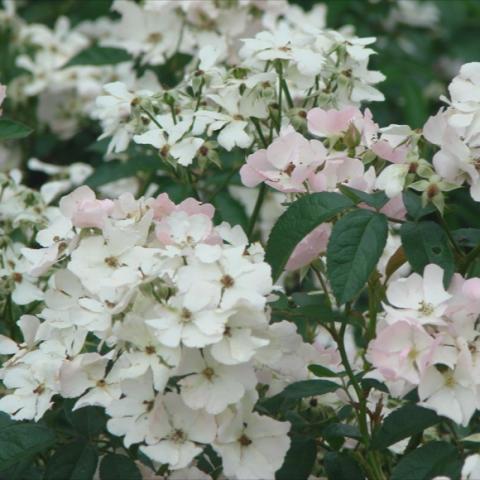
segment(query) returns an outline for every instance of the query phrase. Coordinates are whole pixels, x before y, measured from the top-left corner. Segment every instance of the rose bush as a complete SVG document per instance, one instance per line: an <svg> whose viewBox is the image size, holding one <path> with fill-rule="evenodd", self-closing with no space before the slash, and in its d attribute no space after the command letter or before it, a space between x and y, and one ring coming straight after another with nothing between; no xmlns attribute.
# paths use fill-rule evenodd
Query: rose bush
<svg viewBox="0 0 480 480"><path fill-rule="evenodd" d="M0 85L0 162L0 310L0 477L60 479L375 479L474 479L480 476L479 434L480 382L480 227L480 62L466 62L451 81L439 112L424 120L423 128L399 124L381 125L371 110L385 99L380 87L386 76L369 66L376 38L356 36L351 28L328 29L323 4L306 11L288 2L117 0L89 20L61 16L52 24L28 21L28 9L7 0L0 14L0 34L5 40L4 84ZM404 22L421 29L437 24L439 12L434 5L401 2L391 8L384 25L387 31Z"/></svg>

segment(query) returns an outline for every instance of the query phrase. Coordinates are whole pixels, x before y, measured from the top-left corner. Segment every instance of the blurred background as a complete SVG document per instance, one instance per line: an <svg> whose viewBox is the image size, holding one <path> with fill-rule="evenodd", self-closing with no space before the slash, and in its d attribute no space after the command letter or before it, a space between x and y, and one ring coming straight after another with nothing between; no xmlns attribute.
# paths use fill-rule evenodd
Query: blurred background
<svg viewBox="0 0 480 480"><path fill-rule="evenodd" d="M428 116L436 111L440 105L439 96L446 92L446 86L464 62L480 60L480 0L289 0L307 10L319 4L326 6L327 27L337 29L351 25L359 37L376 36L377 41L373 48L379 53L371 59L372 69L380 70L388 77L379 87L385 95L387 101L370 105L379 124L404 123L420 128ZM72 25L101 16L115 16L110 9L113 0L15 0L18 12L28 23L43 23L52 27L59 16L66 15L71 19ZM2 55L0 38L0 62L9 57ZM4 66L0 63L0 71L7 71ZM222 3L232 0L217 0ZM269 3L277 0L262 0Z"/></svg>

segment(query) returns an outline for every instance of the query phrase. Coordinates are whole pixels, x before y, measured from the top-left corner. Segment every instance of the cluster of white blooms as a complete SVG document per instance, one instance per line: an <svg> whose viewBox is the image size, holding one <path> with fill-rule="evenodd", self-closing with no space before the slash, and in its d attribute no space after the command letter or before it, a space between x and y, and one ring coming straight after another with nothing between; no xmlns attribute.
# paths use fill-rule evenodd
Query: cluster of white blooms
<svg viewBox="0 0 480 480"><path fill-rule="evenodd" d="M265 384L274 394L291 382L308 378L307 366L316 359L316 349L303 342L290 322L269 323L267 300L272 291L270 268L263 260L263 250L259 244L249 244L241 228L223 224L213 227L213 207L190 198L176 205L165 195L137 200L125 193L115 200L98 200L88 187L80 187L61 199L57 215L35 237L43 249L23 249L30 262L30 276L52 275L43 297L44 307L37 316L23 315L18 322L25 341L19 345L8 337L0 336L0 354L12 355L1 370L2 381L10 393L0 398L0 409L16 419L40 419L54 403L54 395L77 399L74 407L103 406L110 417L107 427L112 434L124 437L124 445L140 444L140 450L154 461L176 470L187 466L210 444L222 458L225 474L230 478L273 478L289 447L289 425L254 412L258 385Z"/></svg>
<svg viewBox="0 0 480 480"><path fill-rule="evenodd" d="M467 425L473 414L480 406L479 388L480 382L479 359L480 346L476 325L480 312L480 278L465 279L459 274L454 275L448 290L444 290L443 281L444 272L438 265L430 264L425 267L423 276L414 273L407 277L393 280L387 287L384 318L378 327L377 337L368 346L367 358L376 369L370 375L385 382L393 396L402 397L416 387L421 405L428 407L462 425Z"/></svg>
<svg viewBox="0 0 480 480"><path fill-rule="evenodd" d="M474 200L480 201L480 78L480 62L472 62L462 66L458 75L454 78L449 86L450 100L444 99L449 105L448 109L442 109L425 124L423 132L427 140L441 148L433 157L433 164L437 173L445 180L455 185L461 185L465 182L470 185L470 194Z"/></svg>
<svg viewBox="0 0 480 480"><path fill-rule="evenodd" d="M112 136L109 151L120 152L126 149L130 140L155 147L166 161L185 166L190 165L195 157L215 161L214 148L216 144L229 151L236 147L246 149L256 141L260 145L274 127L278 130L289 122L305 123L305 112L300 106L308 92L305 102L337 108L366 101L383 100L383 95L372 86L384 78L380 73L367 70L368 58L374 51L366 47L375 39L361 39L327 30L311 29L306 32L294 29L285 22L279 21L274 30L260 32L254 38L246 39L239 53L243 60L234 67L227 68L217 50L209 45L199 50L199 63L176 88L163 92L141 89L132 91L122 82L107 84L104 88L106 95L98 97L95 114L101 121L105 137Z"/></svg>

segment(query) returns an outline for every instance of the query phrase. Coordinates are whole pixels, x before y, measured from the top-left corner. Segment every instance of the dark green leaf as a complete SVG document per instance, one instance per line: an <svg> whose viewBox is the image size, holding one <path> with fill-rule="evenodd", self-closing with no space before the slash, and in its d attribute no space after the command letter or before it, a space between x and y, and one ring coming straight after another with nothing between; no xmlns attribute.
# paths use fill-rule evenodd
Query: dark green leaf
<svg viewBox="0 0 480 480"><path fill-rule="evenodd" d="M306 397L321 395L335 391L340 388L338 384L334 382L326 380L305 380L303 381L296 382L287 386L279 395L291 399L300 399Z"/></svg>
<svg viewBox="0 0 480 480"><path fill-rule="evenodd" d="M334 225L327 249L327 271L333 292L340 304L348 302L361 291L375 267L385 247L388 231L388 225L387 218L382 214L360 209L348 213Z"/></svg>
<svg viewBox="0 0 480 480"><path fill-rule="evenodd" d="M322 432L323 437L345 437L357 439L361 438L361 434L358 428L353 425L337 423L329 424Z"/></svg>
<svg viewBox="0 0 480 480"><path fill-rule="evenodd" d="M394 411L386 417L380 428L376 432L371 443L373 448L385 448L405 438L410 437L439 422L441 420L434 411L412 404L407 404Z"/></svg>
<svg viewBox="0 0 480 480"><path fill-rule="evenodd" d="M447 287L455 270L455 264L453 255L450 249L447 236L443 229L437 223L430 221L425 221L417 223L409 222L403 224L400 230L401 238L407 259L415 272L422 274L426 265L433 263L438 265L444 269L444 283Z"/></svg>
<svg viewBox="0 0 480 480"><path fill-rule="evenodd" d="M319 377L336 377L340 374L334 372L331 370L321 365L309 365L308 369L316 376Z"/></svg>
<svg viewBox="0 0 480 480"><path fill-rule="evenodd" d="M383 191L372 193L368 193L343 185L342 184L339 188L341 192L357 204L362 202L378 210L379 210L390 200Z"/></svg>
<svg viewBox="0 0 480 480"><path fill-rule="evenodd" d="M132 60L131 56L125 50L112 47L103 47L96 45L94 45L83 50L73 57L63 68L82 65L93 65L97 66L106 65L112 65Z"/></svg>
<svg viewBox="0 0 480 480"><path fill-rule="evenodd" d="M293 437L290 448L288 451L281 469L276 473L275 480L307 480L311 473L315 462L317 451L316 444L314 439L298 437Z"/></svg>
<svg viewBox="0 0 480 480"><path fill-rule="evenodd" d="M22 123L4 118L0 118L0 141L18 139L23 138L31 134L33 130L29 127Z"/></svg>
<svg viewBox="0 0 480 480"><path fill-rule="evenodd" d="M474 247L480 244L480 229L468 228L462 228L456 230L452 232L454 238L460 247Z"/></svg>
<svg viewBox="0 0 480 480"><path fill-rule="evenodd" d="M266 260L272 267L272 273L274 280L278 279L291 254L299 242L304 238L319 225L330 220L336 215L349 208L353 207L354 203L349 199L338 193L330 192L323 192L305 196L292 203L286 211L280 217L274 226L269 237L266 249Z"/></svg>
<svg viewBox="0 0 480 480"><path fill-rule="evenodd" d="M101 433L104 429L106 425L107 417L103 408L99 407L86 407L73 411L66 407L66 415L68 419L72 424L76 431L87 437L93 437ZM66 402L69 407L73 406L74 402Z"/></svg>
<svg viewBox="0 0 480 480"><path fill-rule="evenodd" d="M364 480L365 477L356 461L346 453L332 452L327 452L324 458L324 466L329 480Z"/></svg>
<svg viewBox="0 0 480 480"><path fill-rule="evenodd" d="M54 443L55 439L53 432L46 427L38 424L16 422L8 420L2 415L2 419L0 429L0 471L4 470L26 458L49 448Z"/></svg>
<svg viewBox="0 0 480 480"><path fill-rule="evenodd" d="M422 203L421 197L417 194L410 190L406 190L403 194L403 201L406 208L408 214L411 219L416 221L422 217L433 213L436 209L433 204L428 204L423 208Z"/></svg>
<svg viewBox="0 0 480 480"><path fill-rule="evenodd" d="M452 444L440 441L434 441L428 443L404 456L392 471L391 480L430 480L437 476L446 476L454 480L459 479L463 462L458 453L457 449Z"/></svg>
<svg viewBox="0 0 480 480"><path fill-rule="evenodd" d="M45 480L92 480L97 467L98 457L96 449L90 444L79 441L62 446L48 461Z"/></svg>
<svg viewBox="0 0 480 480"><path fill-rule="evenodd" d="M100 480L142 480L142 476L136 464L128 457L124 455L114 454L107 454L102 460L100 466Z"/></svg>

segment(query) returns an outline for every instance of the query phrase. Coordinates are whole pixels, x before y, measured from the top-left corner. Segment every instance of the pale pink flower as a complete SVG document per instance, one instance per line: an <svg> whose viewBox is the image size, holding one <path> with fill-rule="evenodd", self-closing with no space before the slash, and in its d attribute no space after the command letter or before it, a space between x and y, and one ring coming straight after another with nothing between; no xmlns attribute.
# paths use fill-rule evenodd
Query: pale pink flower
<svg viewBox="0 0 480 480"><path fill-rule="evenodd" d="M285 267L287 271L291 271L296 270L309 264L314 260L322 253L326 251L327 246L331 231L331 224L322 224L307 235L296 247L290 257Z"/></svg>
<svg viewBox="0 0 480 480"><path fill-rule="evenodd" d="M243 184L249 187L254 187L263 182L275 189L286 193L291 192L306 192L304 183L310 174L325 161L326 150L322 143L316 140L309 141L300 134L289 127L266 149L259 150L248 157L245 165L241 168L240 173Z"/></svg>
<svg viewBox="0 0 480 480"><path fill-rule="evenodd" d="M60 210L67 218L71 219L73 225L82 228L94 227L99 228L103 227L108 216L112 211L114 207L114 202L108 199L104 200L100 200L96 199L95 194L88 186L81 186L68 195L64 197L60 200Z"/></svg>
<svg viewBox="0 0 480 480"><path fill-rule="evenodd" d="M362 113L355 107L347 107L341 110L329 109L331 110L324 110L318 107L311 110L307 113L308 130L313 134L322 137L326 137L343 134L354 120L362 117Z"/></svg>
<svg viewBox="0 0 480 480"><path fill-rule="evenodd" d="M415 325L405 321L399 321L384 328L369 345L367 355L368 360L382 375L387 380L394 380L403 379L413 384L418 384L420 376L431 363L434 350L438 343L420 326Z"/></svg>

